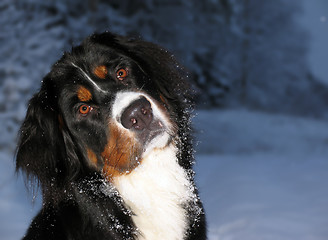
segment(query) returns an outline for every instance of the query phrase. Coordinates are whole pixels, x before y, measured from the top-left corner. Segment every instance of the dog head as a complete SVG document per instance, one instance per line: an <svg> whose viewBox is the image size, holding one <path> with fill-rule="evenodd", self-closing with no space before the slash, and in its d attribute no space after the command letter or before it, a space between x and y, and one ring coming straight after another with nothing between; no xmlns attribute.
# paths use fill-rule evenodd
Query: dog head
<svg viewBox="0 0 328 240"><path fill-rule="evenodd" d="M62 186L73 180L86 174L95 172L100 173L108 179L123 174L127 174L142 163L142 159L150 152L174 144L183 147L190 140L183 129L189 128L189 117L187 109L191 106L189 86L186 82L183 70L174 59L171 54L156 45L141 40L131 39L107 33L93 35L85 40L80 46L74 47L70 53L66 53L52 68L51 72L44 77L40 91L34 95L30 101L25 120L21 128L17 154L17 168L25 171L29 179L34 178L38 180L44 190L49 188ZM187 165L191 163L179 163Z"/></svg>

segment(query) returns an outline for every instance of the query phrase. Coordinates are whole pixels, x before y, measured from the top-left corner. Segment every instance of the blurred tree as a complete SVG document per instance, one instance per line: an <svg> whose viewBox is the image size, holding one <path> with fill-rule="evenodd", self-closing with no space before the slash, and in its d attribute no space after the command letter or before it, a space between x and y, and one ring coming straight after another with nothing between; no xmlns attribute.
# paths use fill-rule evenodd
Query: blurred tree
<svg viewBox="0 0 328 240"><path fill-rule="evenodd" d="M310 72L307 61L307 55L308 37L295 20L300 12L300 4L296 1L286 1L282 0L272 1L244 0L246 1L234 1L233 4L234 9L232 17L235 24L228 27L234 27L234 34L229 38L236 38L237 46L231 46L239 50L237 54L240 60L235 62L240 75L231 81L230 89L232 89L231 93L228 97L228 104L239 100L239 104L245 105L252 108L258 108L282 112L292 112L302 114L306 111L310 112L318 111L325 106L320 101L321 97L313 93L306 98L304 94L309 92L313 81L308 78ZM308 104L313 105L312 109L305 109Z"/></svg>
<svg viewBox="0 0 328 240"><path fill-rule="evenodd" d="M49 70L52 63L61 56L62 52L79 43L83 38L92 33L108 30L121 34L141 35L144 39L158 43L173 52L187 69L198 93L197 98L199 105L203 107L231 107L238 106L311 116L327 116L327 105L328 93L327 86L317 81L309 69L307 63L307 35L295 21L300 11L300 2L296 0L278 0L274 1L252 0L129 0L124 1L116 0L109 1L103 0L73 1L57 0L1 0L0 5L0 62L0 114L0 121L3 122L4 134L9 133L5 142L0 142L0 148L15 139L12 133L17 131L18 125L25 113L27 100L38 87L42 78Z"/></svg>

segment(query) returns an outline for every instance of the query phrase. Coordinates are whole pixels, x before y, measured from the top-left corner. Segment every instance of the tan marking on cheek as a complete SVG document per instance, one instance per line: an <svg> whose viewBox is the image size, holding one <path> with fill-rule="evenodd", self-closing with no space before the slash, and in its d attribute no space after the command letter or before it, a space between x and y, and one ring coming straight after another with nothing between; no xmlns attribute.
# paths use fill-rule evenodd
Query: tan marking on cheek
<svg viewBox="0 0 328 240"><path fill-rule="evenodd" d="M142 148L135 138L127 132L123 130L118 128L115 123L110 123L109 126L110 133L108 142L104 150L101 154L104 162L103 173L109 180L118 175L123 174L127 174L136 167L137 167L141 160L139 158L142 152Z"/></svg>
<svg viewBox="0 0 328 240"><path fill-rule="evenodd" d="M98 78L105 79L108 73L108 71L106 67L107 66L101 65L97 67L96 67L93 72Z"/></svg>
<svg viewBox="0 0 328 240"><path fill-rule="evenodd" d="M90 101L92 99L92 95L90 91L84 87L82 85L78 90L77 95L79 100L85 102Z"/></svg>
<svg viewBox="0 0 328 240"><path fill-rule="evenodd" d="M88 149L87 150L87 154L90 161L90 162L96 166L97 166L98 162L97 156L96 155L92 150Z"/></svg>
<svg viewBox="0 0 328 240"><path fill-rule="evenodd" d="M61 130L64 128L64 123L63 119L61 115L58 115L58 119L60 131Z"/></svg>

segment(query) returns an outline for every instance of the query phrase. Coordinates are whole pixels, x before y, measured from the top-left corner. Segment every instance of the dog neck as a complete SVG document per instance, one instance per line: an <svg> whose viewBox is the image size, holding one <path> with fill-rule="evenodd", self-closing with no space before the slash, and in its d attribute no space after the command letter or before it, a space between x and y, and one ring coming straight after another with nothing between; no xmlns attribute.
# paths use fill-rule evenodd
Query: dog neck
<svg viewBox="0 0 328 240"><path fill-rule="evenodd" d="M188 217L185 208L188 202L192 197L192 189L191 184L184 169L178 163L176 154L177 150L173 143L163 149L155 149L147 154L143 159L140 165L129 174L116 177L113 182L123 199L126 205L133 213L132 218L138 230L138 240L144 240L183 239L188 225Z"/></svg>

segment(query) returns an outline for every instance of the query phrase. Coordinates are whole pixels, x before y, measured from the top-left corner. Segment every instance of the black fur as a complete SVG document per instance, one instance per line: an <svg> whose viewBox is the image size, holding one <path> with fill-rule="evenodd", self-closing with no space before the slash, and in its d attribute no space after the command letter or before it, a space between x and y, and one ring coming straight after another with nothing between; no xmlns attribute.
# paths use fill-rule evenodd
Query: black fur
<svg viewBox="0 0 328 240"><path fill-rule="evenodd" d="M134 239L136 235L136 230L131 218L131 212L126 208L118 192L110 188L101 171L103 164L100 160L96 165L91 165L84 146L88 146L99 156L107 141L108 130L104 124L113 100L113 95L103 95L92 92L94 98L92 104L98 104L88 121L76 117L76 97L71 92L76 92L78 84L89 84L84 81L81 73L72 65L72 61L81 67L88 75L92 75L92 68L105 63L109 67L120 65L129 66L133 75L123 83L115 81L113 76L108 76L107 81L95 79L101 88L108 89L113 93L122 90L142 90L164 104L177 128L179 152L178 154L179 164L184 167L193 179L193 160L192 142L190 126L190 111L192 107L192 94L183 69L179 65L169 52L153 44L137 39L130 39L106 32L102 34L95 34L88 38L79 46L73 48L71 53L66 53L58 62L54 64L50 73L44 77L40 91L34 95L30 101L25 120L21 128L17 154L17 170L25 173L28 179L37 182L42 189L43 199L43 207L31 224L24 239L94 239ZM190 225L186 239L206 239L205 221L204 212L196 215L190 212ZM202 209L201 203L198 198L195 204Z"/></svg>

